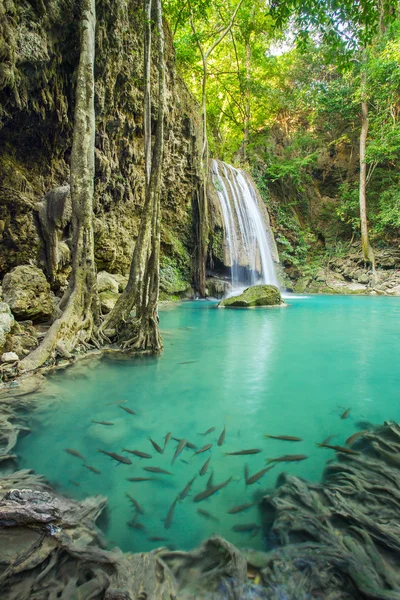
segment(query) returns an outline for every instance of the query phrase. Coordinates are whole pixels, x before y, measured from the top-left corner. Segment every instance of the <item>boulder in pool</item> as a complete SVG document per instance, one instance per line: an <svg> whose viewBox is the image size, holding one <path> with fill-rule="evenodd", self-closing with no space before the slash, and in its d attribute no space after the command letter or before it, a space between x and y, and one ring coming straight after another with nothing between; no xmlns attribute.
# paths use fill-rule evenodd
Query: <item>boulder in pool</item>
<svg viewBox="0 0 400 600"><path fill-rule="evenodd" d="M270 285L257 285L245 289L243 293L239 295L224 299L220 302L218 306L224 308L248 308L260 306L275 306L282 305L283 301L279 290L276 286Z"/></svg>

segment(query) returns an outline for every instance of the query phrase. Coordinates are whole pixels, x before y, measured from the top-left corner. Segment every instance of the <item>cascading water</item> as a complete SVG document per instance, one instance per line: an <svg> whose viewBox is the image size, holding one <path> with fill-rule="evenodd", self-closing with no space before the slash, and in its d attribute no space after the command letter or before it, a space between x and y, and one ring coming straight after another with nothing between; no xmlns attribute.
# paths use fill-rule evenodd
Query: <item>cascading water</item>
<svg viewBox="0 0 400 600"><path fill-rule="evenodd" d="M221 161L211 160L212 181L217 192L224 223L225 240L231 272L232 287L234 291L256 284L266 284L279 285L273 258L273 251L277 257L276 249L267 218L263 217L260 207L258 197L251 180L245 172Z"/></svg>

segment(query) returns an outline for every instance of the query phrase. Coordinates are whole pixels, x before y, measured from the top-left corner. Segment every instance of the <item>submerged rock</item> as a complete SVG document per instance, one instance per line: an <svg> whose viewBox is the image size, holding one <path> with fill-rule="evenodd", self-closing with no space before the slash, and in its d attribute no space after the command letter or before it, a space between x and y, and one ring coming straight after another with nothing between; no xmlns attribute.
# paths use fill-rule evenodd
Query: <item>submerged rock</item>
<svg viewBox="0 0 400 600"><path fill-rule="evenodd" d="M220 307L235 308L247 308L259 306L274 306L283 304L282 298L279 290L276 286L270 285L257 285L248 288L240 295L227 298L221 301L218 306Z"/></svg>
<svg viewBox="0 0 400 600"><path fill-rule="evenodd" d="M10 332L12 327L14 323L14 318L11 312L9 305L4 302L0 302L0 351L2 351L6 343L7 337Z"/></svg>
<svg viewBox="0 0 400 600"><path fill-rule="evenodd" d="M42 270L34 266L28 265L22 265L16 267L4 276L2 287L4 301L8 303L15 317L21 320L30 319L33 321L46 321L50 319L52 315L54 307L50 292L50 286L46 279Z"/></svg>

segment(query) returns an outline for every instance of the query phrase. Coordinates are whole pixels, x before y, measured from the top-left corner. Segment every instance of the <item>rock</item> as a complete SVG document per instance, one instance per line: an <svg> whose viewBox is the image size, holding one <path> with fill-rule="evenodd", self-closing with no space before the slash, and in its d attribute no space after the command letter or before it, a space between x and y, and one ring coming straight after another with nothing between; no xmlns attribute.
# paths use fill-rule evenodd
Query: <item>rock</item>
<svg viewBox="0 0 400 600"><path fill-rule="evenodd" d="M97 287L99 293L104 292L112 292L118 295L119 289L119 285L114 276L110 274L105 271L100 271L97 275Z"/></svg>
<svg viewBox="0 0 400 600"><path fill-rule="evenodd" d="M0 351L2 351L6 343L7 337L11 330L14 323L14 318L11 312L9 305L4 302L0 302Z"/></svg>
<svg viewBox="0 0 400 600"><path fill-rule="evenodd" d="M3 280L3 295L4 301L8 303L15 317L20 320L30 319L34 321L46 321L51 318L53 311L53 303L51 297L49 285L42 270L34 266L28 265L23 265L15 267L11 272L6 274Z"/></svg>
<svg viewBox="0 0 400 600"><path fill-rule="evenodd" d="M100 307L103 314L109 313L114 307L118 299L119 294L111 291L104 291L99 294L100 303Z"/></svg>
<svg viewBox="0 0 400 600"><path fill-rule="evenodd" d="M128 276L123 275L119 274L111 274L111 277L117 282L118 286L118 292L120 292L120 293L124 291L127 285L128 281Z"/></svg>
<svg viewBox="0 0 400 600"><path fill-rule="evenodd" d="M364 274L359 275L357 279L359 283L364 284L368 284L369 282L369 277L366 273L362 273Z"/></svg>
<svg viewBox="0 0 400 600"><path fill-rule="evenodd" d="M3 362L14 362L19 360L19 359L18 355L14 352L7 352L3 354L2 353L1 360Z"/></svg>
<svg viewBox="0 0 400 600"><path fill-rule="evenodd" d="M220 307L237 308L235 307L246 308L260 306L274 306L283 304L282 298L278 288L272 285L257 285L248 288L240 295L225 299L220 302L218 306Z"/></svg>
<svg viewBox="0 0 400 600"><path fill-rule="evenodd" d="M219 278L215 277L211 277L206 280L206 288L207 296L220 299L226 295L232 290L232 286L230 282L226 280Z"/></svg>
<svg viewBox="0 0 400 600"><path fill-rule="evenodd" d="M38 344L37 332L31 321L27 321L23 322L14 322L11 332L7 339L4 349L5 352L14 352L20 357L27 356Z"/></svg>

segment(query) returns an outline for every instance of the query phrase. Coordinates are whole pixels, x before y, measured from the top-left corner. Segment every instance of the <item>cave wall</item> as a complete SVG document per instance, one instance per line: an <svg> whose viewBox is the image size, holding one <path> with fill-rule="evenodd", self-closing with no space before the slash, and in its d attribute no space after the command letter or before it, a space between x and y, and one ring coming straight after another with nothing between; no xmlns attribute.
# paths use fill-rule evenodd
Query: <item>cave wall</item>
<svg viewBox="0 0 400 600"><path fill-rule="evenodd" d="M50 189L68 183L73 124L75 78L79 57L79 4L68 0L0 0L0 277L16 265L33 262L46 269L38 219L38 203ZM139 0L97 0L95 80L96 137L95 146L95 253L98 269L124 274L128 271L140 220L144 186L143 120L142 95L143 60L143 27L142 4ZM191 280L194 232L192 205L199 178L197 133L200 123L196 105L176 70L172 36L166 24L167 99L165 129L164 177L162 191L162 267L176 269L182 279ZM153 60L153 95L157 103L157 70ZM156 109L153 105L153 128L155 128Z"/></svg>

